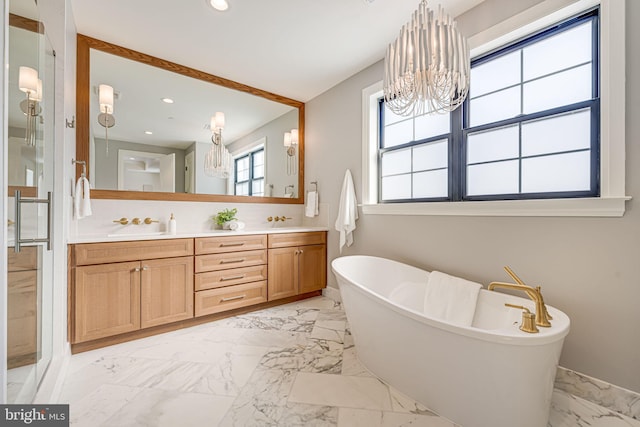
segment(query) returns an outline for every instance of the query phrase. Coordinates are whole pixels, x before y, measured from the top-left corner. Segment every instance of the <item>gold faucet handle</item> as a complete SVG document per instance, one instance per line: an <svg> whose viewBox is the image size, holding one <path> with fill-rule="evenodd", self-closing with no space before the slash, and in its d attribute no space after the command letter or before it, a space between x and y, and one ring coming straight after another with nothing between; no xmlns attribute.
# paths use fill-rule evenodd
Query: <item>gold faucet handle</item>
<svg viewBox="0 0 640 427"><path fill-rule="evenodd" d="M125 217L123 217L118 220L113 220L114 223L120 223L122 225L127 225L129 222L127 218Z"/></svg>
<svg viewBox="0 0 640 427"><path fill-rule="evenodd" d="M277 216L273 219L277 222L280 221L280 217Z"/></svg>
<svg viewBox="0 0 640 427"><path fill-rule="evenodd" d="M7 222L7 226L11 226L15 224L15 221L8 219Z"/></svg>
<svg viewBox="0 0 640 427"><path fill-rule="evenodd" d="M136 217L137 218L133 218L131 222L133 223L131 224L137 225L141 224L141 219Z"/></svg>
<svg viewBox="0 0 640 427"><path fill-rule="evenodd" d="M157 223L160 221L158 220L154 220L149 217L146 217L144 220L144 224L146 224L148 225L152 223Z"/></svg>
<svg viewBox="0 0 640 427"><path fill-rule="evenodd" d="M280 221L284 221L283 222L288 219L292 219L293 218L282 216L280 217ZM276 219L277 221L277 218Z"/></svg>
<svg viewBox="0 0 640 427"><path fill-rule="evenodd" d="M268 222L271 222L275 219L271 216L269 216L267 219Z"/></svg>
<svg viewBox="0 0 640 427"><path fill-rule="evenodd" d="M504 305L508 307L519 309L523 310L522 315L522 321L519 329L527 333L538 333L539 329L537 328L535 318L535 314L531 313L529 309L523 306L506 303Z"/></svg>

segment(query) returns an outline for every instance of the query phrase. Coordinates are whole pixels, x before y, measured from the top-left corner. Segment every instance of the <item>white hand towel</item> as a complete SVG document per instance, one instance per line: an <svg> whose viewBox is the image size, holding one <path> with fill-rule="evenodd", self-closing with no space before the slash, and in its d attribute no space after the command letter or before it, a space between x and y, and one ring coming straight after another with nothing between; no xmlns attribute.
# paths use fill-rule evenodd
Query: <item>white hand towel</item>
<svg viewBox="0 0 640 427"><path fill-rule="evenodd" d="M318 204L319 200L318 191L309 191L307 194L307 202L305 208L305 215L308 217L313 217L319 215L319 208Z"/></svg>
<svg viewBox="0 0 640 427"><path fill-rule="evenodd" d="M92 214L91 204L90 199L90 188L89 181L84 177L80 177L77 182L75 187L74 208L74 212L77 219L81 219Z"/></svg>
<svg viewBox="0 0 640 427"><path fill-rule="evenodd" d="M338 215L335 224L335 229L340 232L340 254L344 246L351 246L353 242L353 232L356 227L356 221L358 217L357 201L351 173L347 168L345 173L340 200Z"/></svg>
<svg viewBox="0 0 640 427"><path fill-rule="evenodd" d="M80 178L83 182L83 192L82 205L81 207L83 216L85 217L93 215L92 214L91 202L90 195L90 184L88 179L84 177Z"/></svg>
<svg viewBox="0 0 640 427"><path fill-rule="evenodd" d="M429 273L425 295L424 311L427 316L443 320L461 326L471 326L475 312L477 299L481 286L480 284L456 277L436 271Z"/></svg>

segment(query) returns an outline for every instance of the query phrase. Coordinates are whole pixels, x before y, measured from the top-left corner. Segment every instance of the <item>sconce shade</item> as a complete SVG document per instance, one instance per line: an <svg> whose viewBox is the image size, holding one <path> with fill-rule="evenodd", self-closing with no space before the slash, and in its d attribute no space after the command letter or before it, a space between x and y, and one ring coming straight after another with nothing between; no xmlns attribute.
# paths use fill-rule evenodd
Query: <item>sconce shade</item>
<svg viewBox="0 0 640 427"><path fill-rule="evenodd" d="M298 129L292 129L291 132L291 144L296 145L298 144Z"/></svg>
<svg viewBox="0 0 640 427"><path fill-rule="evenodd" d="M284 146L286 147L290 147L291 145L291 133L289 132L285 132L284 135Z"/></svg>
<svg viewBox="0 0 640 427"><path fill-rule="evenodd" d="M24 66L19 66L19 89L26 93L30 93L36 94L38 87L38 74L36 70L32 68Z"/></svg>
<svg viewBox="0 0 640 427"><path fill-rule="evenodd" d="M212 116L211 123L211 130L213 131L217 130L221 130L224 128L225 124L225 116L223 112L216 112L214 116Z"/></svg>
<svg viewBox="0 0 640 427"><path fill-rule="evenodd" d="M33 96L33 100L37 102L41 102L42 101L43 91L43 84L41 79L38 79L37 82L37 89L34 95Z"/></svg>
<svg viewBox="0 0 640 427"><path fill-rule="evenodd" d="M99 98L100 112L108 114L113 114L114 110L114 94L113 87L108 85L102 84L99 87Z"/></svg>

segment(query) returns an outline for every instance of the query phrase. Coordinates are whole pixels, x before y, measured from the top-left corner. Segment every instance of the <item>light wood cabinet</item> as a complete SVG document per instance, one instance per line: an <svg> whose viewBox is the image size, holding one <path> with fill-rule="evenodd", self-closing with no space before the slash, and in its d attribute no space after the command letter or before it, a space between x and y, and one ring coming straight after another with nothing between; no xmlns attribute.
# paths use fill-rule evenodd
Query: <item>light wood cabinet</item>
<svg viewBox="0 0 640 427"><path fill-rule="evenodd" d="M74 245L71 258L75 260L72 287L72 310L73 314L71 336L72 343L80 343L186 319L193 317L193 239L175 239L171 240L101 243Z"/></svg>
<svg viewBox="0 0 640 427"><path fill-rule="evenodd" d="M15 253L14 248L9 246L8 250L7 299L7 367L10 369L35 362L37 350L37 277L38 247L23 247L19 253Z"/></svg>
<svg viewBox="0 0 640 427"><path fill-rule="evenodd" d="M238 236L220 236L195 239L195 317L203 316L266 302L267 298L267 235L240 235Z"/></svg>
<svg viewBox="0 0 640 427"><path fill-rule="evenodd" d="M270 301L319 290L326 286L326 232L312 232L308 233L296 233L274 234L269 236L268 263L269 267L268 284L268 297Z"/></svg>

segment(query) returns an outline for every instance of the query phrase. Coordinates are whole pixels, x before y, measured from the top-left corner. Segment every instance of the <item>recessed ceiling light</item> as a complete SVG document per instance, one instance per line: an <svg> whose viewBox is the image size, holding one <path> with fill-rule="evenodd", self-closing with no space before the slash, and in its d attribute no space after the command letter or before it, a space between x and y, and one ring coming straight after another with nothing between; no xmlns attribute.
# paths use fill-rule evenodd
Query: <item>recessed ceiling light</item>
<svg viewBox="0 0 640 427"><path fill-rule="evenodd" d="M160 99L165 103L169 104L173 104L174 102L174 100L170 98L165 97L165 98Z"/></svg>
<svg viewBox="0 0 640 427"><path fill-rule="evenodd" d="M225 11L227 10L229 6L227 1L225 0L207 0L208 4L215 9L219 11Z"/></svg>
<svg viewBox="0 0 640 427"><path fill-rule="evenodd" d="M144 133L148 135L152 135L154 133L151 131L145 131Z"/></svg>

